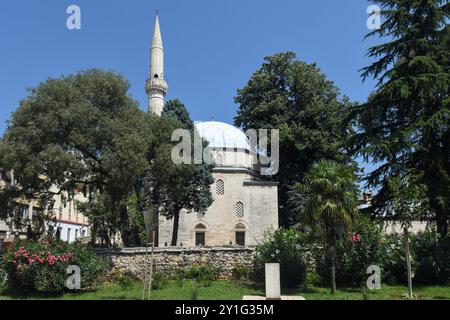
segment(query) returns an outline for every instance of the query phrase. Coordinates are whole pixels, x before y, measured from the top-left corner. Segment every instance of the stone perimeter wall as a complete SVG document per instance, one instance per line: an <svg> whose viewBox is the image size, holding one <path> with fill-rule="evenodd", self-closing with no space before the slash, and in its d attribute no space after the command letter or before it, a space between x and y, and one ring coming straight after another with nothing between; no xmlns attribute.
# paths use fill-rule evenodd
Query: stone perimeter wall
<svg viewBox="0 0 450 320"><path fill-rule="evenodd" d="M248 247L244 248L220 247L215 248L155 248L154 255L154 272L169 277L176 275L177 270L208 264L220 270L220 279L231 279L232 275L232 270L237 266L247 266L252 268L252 260L254 252L254 248ZM146 251L145 248L124 248L120 249L96 249L96 253L100 256L106 257L111 263L112 267L111 271L126 272L130 272L139 278L143 280ZM149 248L148 255L148 266L150 262L151 253Z"/></svg>

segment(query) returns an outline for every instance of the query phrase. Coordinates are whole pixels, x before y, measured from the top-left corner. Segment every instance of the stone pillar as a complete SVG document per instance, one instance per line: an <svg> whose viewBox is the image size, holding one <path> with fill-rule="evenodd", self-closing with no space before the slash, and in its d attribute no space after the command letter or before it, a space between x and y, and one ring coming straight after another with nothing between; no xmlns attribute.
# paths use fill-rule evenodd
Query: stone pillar
<svg viewBox="0 0 450 320"><path fill-rule="evenodd" d="M268 300L281 300L281 295L280 272L280 263L269 263L265 265L265 276L266 298Z"/></svg>

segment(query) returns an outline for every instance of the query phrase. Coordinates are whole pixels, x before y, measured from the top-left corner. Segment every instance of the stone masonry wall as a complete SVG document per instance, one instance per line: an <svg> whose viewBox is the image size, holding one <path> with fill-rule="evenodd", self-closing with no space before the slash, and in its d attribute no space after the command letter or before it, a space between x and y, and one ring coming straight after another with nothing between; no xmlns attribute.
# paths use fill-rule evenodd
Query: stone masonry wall
<svg viewBox="0 0 450 320"><path fill-rule="evenodd" d="M220 270L220 279L230 279L232 276L232 270L237 266L245 266L252 267L253 248L243 248L221 247L219 248L155 248L154 255L154 272L169 277L176 275L177 270L208 264ZM146 252L145 248L123 248L121 249L96 249L97 254L110 260L113 271L126 272L130 272L141 279L144 277ZM148 256L149 266L151 253L149 249Z"/></svg>

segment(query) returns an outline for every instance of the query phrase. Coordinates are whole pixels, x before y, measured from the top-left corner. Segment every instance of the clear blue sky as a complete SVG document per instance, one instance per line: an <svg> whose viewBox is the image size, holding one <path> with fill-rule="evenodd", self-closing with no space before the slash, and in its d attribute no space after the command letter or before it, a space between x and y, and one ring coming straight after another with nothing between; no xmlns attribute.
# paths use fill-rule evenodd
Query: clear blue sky
<svg viewBox="0 0 450 320"><path fill-rule="evenodd" d="M316 62L319 67L352 101L364 101L375 86L371 80L363 84L358 70L370 62L364 55L374 40L363 41L364 35L369 31L366 26L368 1L360 0L170 0L38 0L2 1L0 8L0 133L4 132L7 120L18 105L18 101L27 95L26 88L37 85L48 78L74 73L81 69L96 67L114 70L123 74L131 82L131 93L144 110L147 104L144 83L148 75L149 63L149 50L154 21L155 9L159 8L166 58L166 79L169 84L168 98L179 98L185 103L194 120L210 120L213 116L216 120L232 123L237 108L233 100L237 89L244 86L253 72L259 68L265 56L288 50L296 52L299 59L309 63ZM81 7L82 30L68 30L66 26L66 8L73 3Z"/></svg>

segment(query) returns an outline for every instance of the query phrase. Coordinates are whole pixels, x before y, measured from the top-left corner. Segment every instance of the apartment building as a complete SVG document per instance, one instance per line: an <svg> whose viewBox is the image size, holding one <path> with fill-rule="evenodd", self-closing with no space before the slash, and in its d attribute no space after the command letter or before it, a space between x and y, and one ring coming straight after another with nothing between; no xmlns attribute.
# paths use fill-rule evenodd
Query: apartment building
<svg viewBox="0 0 450 320"><path fill-rule="evenodd" d="M64 241L72 242L76 240L89 237L89 228L87 218L78 211L77 207L77 203L86 201L84 197L80 192L76 192L73 200L64 200L67 196L57 194L54 198L54 204L52 210L43 210L39 205L38 200L26 201L17 198L18 207L16 207L15 218L23 221L24 228L16 229L12 220L0 220L0 242L9 242L19 238L26 238L27 234L27 226L31 224L42 216L46 217L45 222L45 227L46 231L51 230ZM7 187L14 183L13 173L0 170L0 189Z"/></svg>

